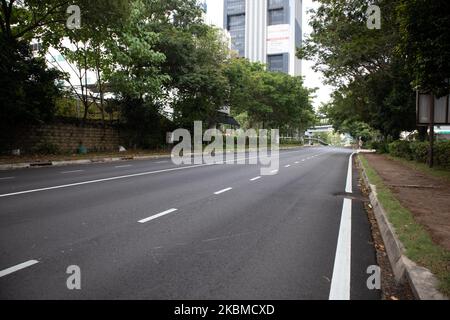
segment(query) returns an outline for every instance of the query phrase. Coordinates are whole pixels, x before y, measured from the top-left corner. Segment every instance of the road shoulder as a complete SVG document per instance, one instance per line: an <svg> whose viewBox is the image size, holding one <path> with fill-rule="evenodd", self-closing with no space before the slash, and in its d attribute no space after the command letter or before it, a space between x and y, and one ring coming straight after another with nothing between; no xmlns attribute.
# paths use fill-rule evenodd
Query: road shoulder
<svg viewBox="0 0 450 320"><path fill-rule="evenodd" d="M450 253L444 248L435 243L425 227L419 223L413 213L403 205L402 201L398 199L399 195L393 189L392 182L376 170L377 155L359 155L358 160L363 169L362 174L365 185L370 188L370 200L386 249L396 280L400 282L408 280L417 299L446 299L442 293L449 295L449 269ZM389 164L384 163L384 173L394 177L393 172L397 172L402 169L402 175L418 175L410 168L396 168L402 164L393 163L391 168L386 168ZM412 205L421 206L421 198L409 199ZM419 179L416 183L421 184Z"/></svg>

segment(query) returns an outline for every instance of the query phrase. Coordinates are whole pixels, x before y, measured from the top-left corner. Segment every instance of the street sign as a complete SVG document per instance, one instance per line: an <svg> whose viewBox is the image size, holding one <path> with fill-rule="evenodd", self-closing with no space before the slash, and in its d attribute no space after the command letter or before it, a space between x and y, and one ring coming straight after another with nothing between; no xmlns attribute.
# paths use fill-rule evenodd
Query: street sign
<svg viewBox="0 0 450 320"><path fill-rule="evenodd" d="M416 90L416 121L418 126L429 126L429 144L428 161L429 167L433 167L434 157L434 125L446 125L450 124L450 114L449 95L439 98L430 93L423 93Z"/></svg>
<svg viewBox="0 0 450 320"><path fill-rule="evenodd" d="M449 95L439 98L436 97L429 93L425 93L417 92L416 106L417 112L417 124L420 126L429 126L431 122L435 125L450 125L450 112ZM432 111L434 108L434 119L430 119Z"/></svg>

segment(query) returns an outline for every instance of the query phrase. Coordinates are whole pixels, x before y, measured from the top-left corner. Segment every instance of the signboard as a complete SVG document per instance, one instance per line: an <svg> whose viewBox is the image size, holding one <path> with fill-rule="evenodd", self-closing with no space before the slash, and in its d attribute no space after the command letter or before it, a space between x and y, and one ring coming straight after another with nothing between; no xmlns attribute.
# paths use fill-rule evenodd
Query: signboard
<svg viewBox="0 0 450 320"><path fill-rule="evenodd" d="M169 144L173 144L174 142L174 136L173 132L166 132L166 142Z"/></svg>
<svg viewBox="0 0 450 320"><path fill-rule="evenodd" d="M267 27L267 54L269 55L276 54L285 53L289 52L290 24L280 24L278 25L272 25Z"/></svg>
<svg viewBox="0 0 450 320"><path fill-rule="evenodd" d="M432 122L436 125L446 125L450 124L450 112L449 95L439 98L434 97L432 94L427 93L423 93L417 92L416 106L417 112L417 125L430 125ZM430 119L431 112L434 108L434 119Z"/></svg>

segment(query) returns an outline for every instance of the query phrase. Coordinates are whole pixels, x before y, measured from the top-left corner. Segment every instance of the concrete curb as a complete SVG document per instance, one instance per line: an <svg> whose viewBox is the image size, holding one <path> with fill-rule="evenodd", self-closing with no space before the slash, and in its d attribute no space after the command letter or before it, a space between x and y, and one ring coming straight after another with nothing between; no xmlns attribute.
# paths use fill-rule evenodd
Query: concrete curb
<svg viewBox="0 0 450 320"><path fill-rule="evenodd" d="M370 183L361 161L357 158L358 163L361 170L363 181L370 191L369 197L385 247L396 281L400 283L406 281L408 281L416 298L422 300L448 300L448 298L438 291L438 279L427 269L418 265L405 256L405 249L398 237L393 226L389 221L386 212L377 197L376 186Z"/></svg>
<svg viewBox="0 0 450 320"><path fill-rule="evenodd" d="M170 157L170 154L166 155L159 155L139 156L117 157L94 158L90 159L70 160L63 160L43 162L16 163L10 164L4 164L0 165L0 171L4 170L8 170L25 168L42 167L57 166L61 166L77 164L105 163L110 162L133 160L157 159Z"/></svg>
<svg viewBox="0 0 450 320"><path fill-rule="evenodd" d="M0 164L0 171L27 168L47 167L54 166L62 166L76 164L106 163L111 162L133 160L144 160L151 159L170 158L170 154L161 155L135 156L113 157L97 158L74 160L60 160L56 161L36 162L19 163L5 164ZM298 148L303 148L307 146L303 146L301 147L287 147L279 148L279 150L286 150ZM194 152L187 155L196 155Z"/></svg>

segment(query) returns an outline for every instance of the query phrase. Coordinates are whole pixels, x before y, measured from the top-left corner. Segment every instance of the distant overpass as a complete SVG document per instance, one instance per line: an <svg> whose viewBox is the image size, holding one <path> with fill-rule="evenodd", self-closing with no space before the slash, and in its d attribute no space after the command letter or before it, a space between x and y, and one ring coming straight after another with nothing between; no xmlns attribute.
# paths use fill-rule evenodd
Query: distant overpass
<svg viewBox="0 0 450 320"><path fill-rule="evenodd" d="M334 130L332 125L320 125L308 129L304 134L309 136L315 133L331 132L335 131Z"/></svg>
<svg viewBox="0 0 450 320"><path fill-rule="evenodd" d="M304 138L305 143L306 142L308 141L310 144L312 140L313 141L320 143L321 145L325 145L328 146L329 144L321 139L319 138L312 137L306 136Z"/></svg>

